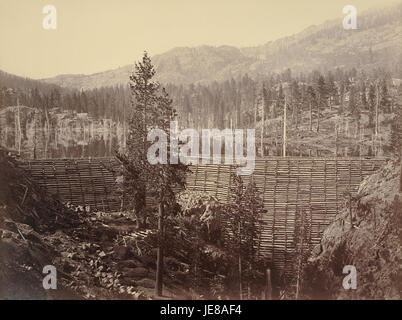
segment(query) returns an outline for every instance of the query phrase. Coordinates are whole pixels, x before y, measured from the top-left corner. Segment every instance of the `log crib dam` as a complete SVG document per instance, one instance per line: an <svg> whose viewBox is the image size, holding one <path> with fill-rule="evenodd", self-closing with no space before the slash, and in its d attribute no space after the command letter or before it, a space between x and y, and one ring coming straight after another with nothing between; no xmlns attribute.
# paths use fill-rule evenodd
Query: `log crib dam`
<svg viewBox="0 0 402 320"><path fill-rule="evenodd" d="M297 212L304 212L311 224L309 238L312 246L319 243L324 229L328 226L345 200L345 195L354 195L363 179L376 171L385 163L387 159L342 158L266 157L256 159L254 173L250 176L244 176L245 183L253 179L261 193L266 211L263 220L263 229L261 241L261 252L278 272L292 273L292 254L295 248L294 239ZM113 194L116 182L116 175L119 164L117 160L112 158L30 160L20 161L20 165L30 174L35 181L49 193L57 195L65 202L78 206L90 206L91 210L102 211L120 211L120 199ZM209 192L223 202L229 200L231 181L230 176L237 171L234 165L217 164L199 165L190 166L191 172L187 179L187 188L191 190Z"/></svg>

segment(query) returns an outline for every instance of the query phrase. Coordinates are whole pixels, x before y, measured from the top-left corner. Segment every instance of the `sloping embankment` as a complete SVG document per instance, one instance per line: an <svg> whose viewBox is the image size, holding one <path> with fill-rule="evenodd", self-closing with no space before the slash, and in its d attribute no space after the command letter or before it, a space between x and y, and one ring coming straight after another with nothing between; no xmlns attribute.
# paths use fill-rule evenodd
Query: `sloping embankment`
<svg viewBox="0 0 402 320"><path fill-rule="evenodd" d="M101 212L88 213L64 206L56 196L48 193L20 168L4 149L0 148L0 299L144 299L153 296L155 282L155 256L154 243L147 232L136 231L136 222L123 212L112 214ZM165 267L164 292L169 298L190 296L183 285L187 283L186 279L188 266L170 257L165 257ZM42 272L45 265L53 265L57 271L57 290L44 290L42 283L45 276Z"/></svg>
<svg viewBox="0 0 402 320"><path fill-rule="evenodd" d="M21 168L19 169L13 159L7 155L6 150L0 149L0 299L37 299L71 297L75 295L61 288L57 292L44 290L42 286L42 280L44 276L42 272L44 266L51 265L57 249L45 241L43 235L53 232L57 229L65 229L73 227L79 222L77 216L54 197L47 194L27 177Z"/></svg>
<svg viewBox="0 0 402 320"><path fill-rule="evenodd" d="M343 210L337 215L334 221L325 231L320 245L315 248L304 271L305 279L302 294L303 298L326 299L402 299L402 195L399 191L400 175L400 161L394 161L387 164L378 172L365 179L361 185L357 195L351 201L346 203ZM357 289L344 290L342 283L345 276L342 272L345 265L352 265L356 267L357 275Z"/></svg>

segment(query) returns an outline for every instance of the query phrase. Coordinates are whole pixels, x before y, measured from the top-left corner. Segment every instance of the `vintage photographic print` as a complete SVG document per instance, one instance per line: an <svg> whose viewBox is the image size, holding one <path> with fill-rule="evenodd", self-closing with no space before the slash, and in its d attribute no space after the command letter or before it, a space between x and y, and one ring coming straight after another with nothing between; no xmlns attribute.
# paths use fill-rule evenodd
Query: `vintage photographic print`
<svg viewBox="0 0 402 320"><path fill-rule="evenodd" d="M161 315L204 316L241 315L248 300L400 300L402 296L402 2L398 0L247 0L0 0L0 300L163 300L165 304L156 311ZM175 304L175 300L228 301L220 304L208 303L201 308Z"/></svg>

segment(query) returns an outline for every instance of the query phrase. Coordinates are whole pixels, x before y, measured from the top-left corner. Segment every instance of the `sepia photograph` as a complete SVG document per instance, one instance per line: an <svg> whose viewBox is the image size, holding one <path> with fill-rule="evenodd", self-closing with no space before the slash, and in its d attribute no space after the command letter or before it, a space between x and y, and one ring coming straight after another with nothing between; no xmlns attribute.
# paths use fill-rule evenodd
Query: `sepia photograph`
<svg viewBox="0 0 402 320"><path fill-rule="evenodd" d="M0 300L159 300L153 311L158 317L218 318L222 316L247 317L250 300L269 305L271 300L402 300L402 0L280 0L0 0Z"/></svg>

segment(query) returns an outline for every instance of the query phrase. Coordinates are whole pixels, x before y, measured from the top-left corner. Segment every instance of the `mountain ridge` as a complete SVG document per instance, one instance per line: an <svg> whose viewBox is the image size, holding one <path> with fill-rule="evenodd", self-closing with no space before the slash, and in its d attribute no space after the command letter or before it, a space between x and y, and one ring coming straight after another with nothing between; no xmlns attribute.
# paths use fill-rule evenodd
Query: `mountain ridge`
<svg viewBox="0 0 402 320"><path fill-rule="evenodd" d="M156 67L157 79L162 83L186 84L195 83L209 83L213 81L222 81L248 74L253 77L264 74L284 71L289 68L295 72L304 72L316 69L321 71L333 69L337 67L346 68L358 67L364 69L384 68L402 74L401 58L402 46L400 40L402 36L402 28L400 16L402 5L398 3L384 8L378 11L371 10L358 16L358 30L344 30L339 19L326 21L319 25L311 25L298 33L257 46L239 48L227 45L216 46L178 47L173 48L164 53L152 56L152 60ZM118 85L128 83L129 76L133 68L133 64L88 75L76 74L59 75L54 77L40 80L49 83L54 83L64 87L80 89L91 89L106 86Z"/></svg>

